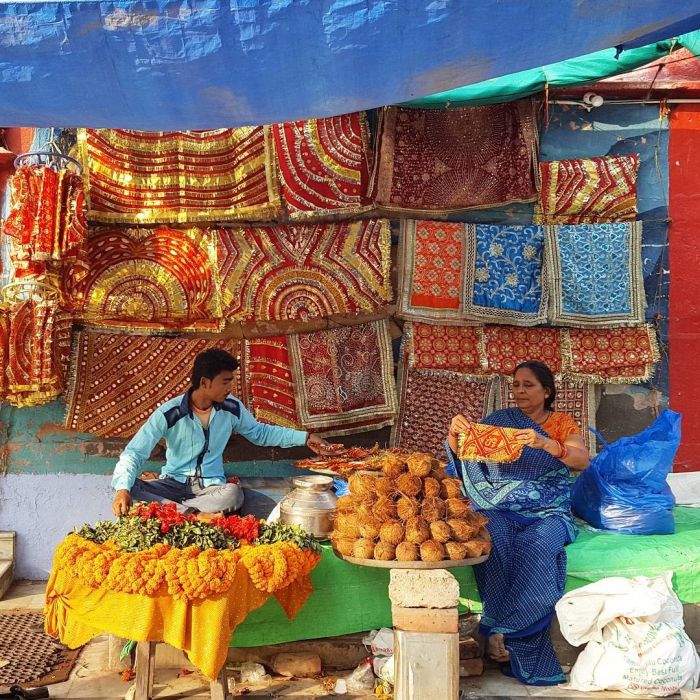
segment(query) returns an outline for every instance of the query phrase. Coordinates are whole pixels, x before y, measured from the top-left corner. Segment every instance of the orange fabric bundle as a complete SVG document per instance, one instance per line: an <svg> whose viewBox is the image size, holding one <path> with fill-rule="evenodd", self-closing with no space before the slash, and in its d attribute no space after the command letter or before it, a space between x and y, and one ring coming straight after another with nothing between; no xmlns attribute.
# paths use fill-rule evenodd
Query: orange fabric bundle
<svg viewBox="0 0 700 700"><path fill-rule="evenodd" d="M467 432L460 435L458 455L461 460L479 461L486 460L494 462L512 462L519 459L524 445L515 440L515 436L519 431L515 429L474 423L470 423Z"/></svg>

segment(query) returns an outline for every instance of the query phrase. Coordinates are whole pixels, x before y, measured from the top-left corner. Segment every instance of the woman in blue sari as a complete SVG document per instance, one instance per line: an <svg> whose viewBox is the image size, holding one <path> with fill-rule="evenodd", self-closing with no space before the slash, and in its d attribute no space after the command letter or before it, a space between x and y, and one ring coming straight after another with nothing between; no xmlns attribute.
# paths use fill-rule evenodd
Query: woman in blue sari
<svg viewBox="0 0 700 700"><path fill-rule="evenodd" d="M568 414L552 411L556 392L552 371L543 363L531 360L518 365L514 373L513 392L517 407L496 411L480 422L485 424L517 429L516 439L524 445L520 459L506 463L460 461L457 457L458 437L467 427L469 420L460 414L452 419L448 437L448 453L451 464L463 480L465 489L475 508L489 517L488 526L493 545L489 560L473 568L484 607L480 631L488 640L488 655L504 665L504 672L530 685L553 685L564 682L565 678L553 650L549 631L556 603L563 595L566 576L565 546L573 541L577 533L570 510L569 470L583 470L588 466L589 456L577 425Z"/></svg>

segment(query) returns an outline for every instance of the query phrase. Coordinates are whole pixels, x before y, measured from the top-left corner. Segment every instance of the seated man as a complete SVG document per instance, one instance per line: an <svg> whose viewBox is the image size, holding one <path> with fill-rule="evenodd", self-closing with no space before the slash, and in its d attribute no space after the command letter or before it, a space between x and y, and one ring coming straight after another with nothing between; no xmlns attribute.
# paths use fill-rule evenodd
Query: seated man
<svg viewBox="0 0 700 700"><path fill-rule="evenodd" d="M142 501L175 502L182 511L193 509L205 513L237 511L243 503L243 491L238 485L226 483L222 455L233 430L256 445L286 447L306 445L316 453L332 453L333 447L318 436L301 431L259 423L235 396L230 395L233 373L238 367L238 361L225 350L209 349L195 357L192 373L192 385L185 394L172 399L158 407L124 449L114 470L112 486L116 491L112 508L114 514L118 516L128 512L133 500ZM166 461L159 479L145 481L137 478L155 446L162 437L166 443Z"/></svg>

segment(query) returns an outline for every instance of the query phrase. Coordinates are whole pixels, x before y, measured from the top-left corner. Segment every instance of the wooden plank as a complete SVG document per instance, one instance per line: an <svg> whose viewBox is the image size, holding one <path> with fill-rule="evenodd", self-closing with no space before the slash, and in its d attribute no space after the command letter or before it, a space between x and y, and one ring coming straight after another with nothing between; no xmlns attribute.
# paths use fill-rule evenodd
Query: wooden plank
<svg viewBox="0 0 700 700"><path fill-rule="evenodd" d="M152 695L155 665L155 656L156 642L138 642L136 649L136 660L135 664L136 678L136 688L134 700L152 700Z"/></svg>
<svg viewBox="0 0 700 700"><path fill-rule="evenodd" d="M211 700L226 700L228 690L227 685L227 676L226 663L225 663L216 679L210 682L210 696Z"/></svg>

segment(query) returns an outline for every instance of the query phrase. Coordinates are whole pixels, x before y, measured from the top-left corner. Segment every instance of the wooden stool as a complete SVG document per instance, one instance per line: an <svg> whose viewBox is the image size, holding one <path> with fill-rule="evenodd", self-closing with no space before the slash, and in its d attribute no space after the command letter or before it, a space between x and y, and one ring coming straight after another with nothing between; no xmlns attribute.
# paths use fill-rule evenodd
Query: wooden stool
<svg viewBox="0 0 700 700"><path fill-rule="evenodd" d="M152 700L155 665L155 651L157 642L138 642L136 649L136 660L135 664L136 686L134 700ZM210 700L226 700L228 694L226 664L222 668L217 678L210 682Z"/></svg>

